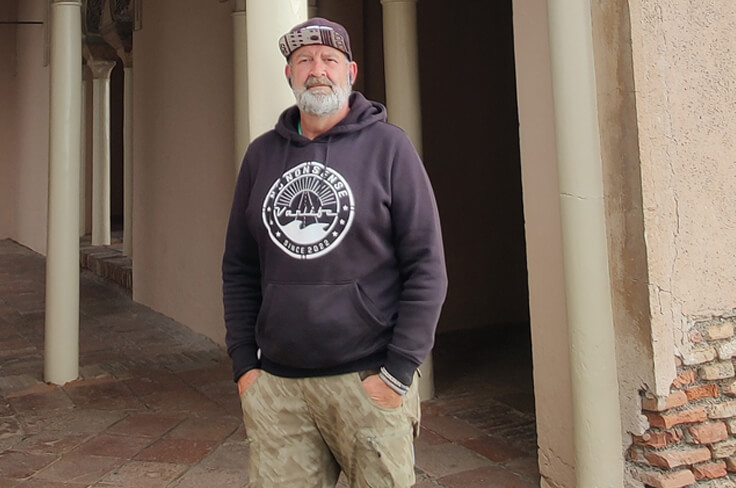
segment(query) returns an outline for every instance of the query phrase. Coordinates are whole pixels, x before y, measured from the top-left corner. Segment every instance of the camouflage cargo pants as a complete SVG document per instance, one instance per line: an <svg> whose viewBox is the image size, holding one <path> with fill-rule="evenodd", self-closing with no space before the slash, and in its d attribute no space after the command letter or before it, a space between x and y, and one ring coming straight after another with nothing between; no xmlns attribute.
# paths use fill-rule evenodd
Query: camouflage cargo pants
<svg viewBox="0 0 736 488"><path fill-rule="evenodd" d="M399 408L391 409L381 407L373 402L363 387L362 379L366 374L356 373L335 376L295 379L278 377L263 372L241 399L247 434L250 444L250 487L255 488L335 488L341 469L345 473L352 488L407 488L415 483L413 441L419 430L420 408L416 380Z"/></svg>

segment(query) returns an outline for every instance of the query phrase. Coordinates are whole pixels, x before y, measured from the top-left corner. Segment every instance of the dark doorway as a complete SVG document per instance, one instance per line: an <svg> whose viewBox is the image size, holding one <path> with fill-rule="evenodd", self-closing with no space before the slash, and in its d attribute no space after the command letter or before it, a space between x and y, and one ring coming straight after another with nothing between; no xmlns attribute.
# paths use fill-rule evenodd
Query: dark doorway
<svg viewBox="0 0 736 488"><path fill-rule="evenodd" d="M424 0L417 4L418 19L424 158L437 195L442 220L450 285L436 340L434 363L437 396L473 398L487 407L458 409L457 416L467 415L491 434L512 437L523 448L536 451L527 274L514 57L512 0L493 2L462 0L449 4L440 0ZM499 409L508 409L518 422L494 426L492 418Z"/></svg>
<svg viewBox="0 0 736 488"><path fill-rule="evenodd" d="M110 82L110 208L111 230L117 234L122 233L123 225L124 192L123 157L124 146L123 133L124 107L124 69L122 61L118 59L114 69L112 70Z"/></svg>

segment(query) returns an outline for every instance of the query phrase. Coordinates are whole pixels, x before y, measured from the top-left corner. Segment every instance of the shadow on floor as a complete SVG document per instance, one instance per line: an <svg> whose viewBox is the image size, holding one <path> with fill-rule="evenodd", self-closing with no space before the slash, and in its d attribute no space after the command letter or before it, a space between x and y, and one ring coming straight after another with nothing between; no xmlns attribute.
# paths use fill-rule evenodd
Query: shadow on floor
<svg viewBox="0 0 736 488"><path fill-rule="evenodd" d="M530 332L528 323L487 327L483 329L439 333L434 350L436 401L452 406L454 415L483 430L486 434L506 439L517 447L531 454L536 454L537 446Z"/></svg>

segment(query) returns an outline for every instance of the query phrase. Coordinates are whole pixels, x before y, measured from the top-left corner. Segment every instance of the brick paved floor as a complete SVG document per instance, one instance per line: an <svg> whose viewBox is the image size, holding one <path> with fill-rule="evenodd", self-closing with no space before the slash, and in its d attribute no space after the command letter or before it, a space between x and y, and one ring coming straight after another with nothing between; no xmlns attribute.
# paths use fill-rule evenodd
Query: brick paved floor
<svg viewBox="0 0 736 488"><path fill-rule="evenodd" d="M0 240L0 488L146 488L243 487L247 485L247 448L238 399L230 375L230 364L222 347L170 319L132 301L120 288L83 274L81 282L80 327L80 379L59 388L43 382L45 258L9 240ZM423 429L417 444L418 488L538 487L533 408L528 362L496 374L508 345L518 347L503 337L494 340L502 346L498 355L463 352L463 362L453 359L461 339L438 341L435 364L455 364L460 369L438 368L438 398L424 403ZM489 382L489 378L502 377L500 382Z"/></svg>

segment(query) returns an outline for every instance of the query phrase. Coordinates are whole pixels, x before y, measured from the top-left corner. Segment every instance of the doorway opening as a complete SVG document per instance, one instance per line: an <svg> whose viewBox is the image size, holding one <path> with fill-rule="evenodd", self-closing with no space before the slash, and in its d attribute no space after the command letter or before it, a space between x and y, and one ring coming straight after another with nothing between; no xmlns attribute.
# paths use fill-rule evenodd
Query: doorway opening
<svg viewBox="0 0 736 488"><path fill-rule="evenodd" d="M537 448L526 257L513 36L512 1L492 2L459 1L450 8L441 0L427 0L417 3L423 128L424 161L436 192L441 215L450 286L437 334L434 355L435 390L438 399L457 404L454 415L471 423L489 435L505 439L534 456Z"/></svg>

